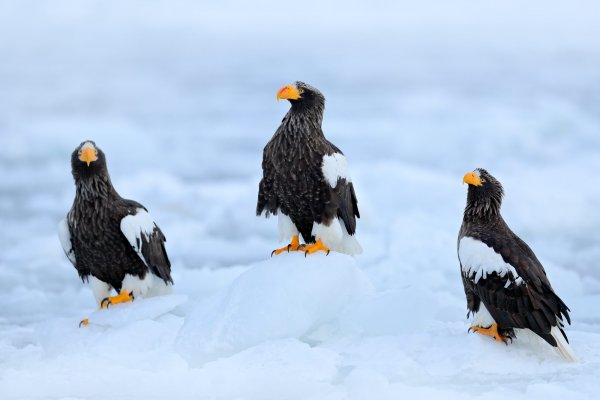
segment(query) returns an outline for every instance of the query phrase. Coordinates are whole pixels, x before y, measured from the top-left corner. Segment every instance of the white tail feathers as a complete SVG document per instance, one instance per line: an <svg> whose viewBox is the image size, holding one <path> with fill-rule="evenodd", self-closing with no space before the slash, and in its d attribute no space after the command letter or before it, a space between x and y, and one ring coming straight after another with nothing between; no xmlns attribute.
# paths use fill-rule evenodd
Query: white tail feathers
<svg viewBox="0 0 600 400"><path fill-rule="evenodd" d="M341 224L338 218L333 218L330 225L320 224L315 222L313 226L312 233L316 239L322 240L323 244L328 247L333 251L350 255L356 255L362 253L362 248L356 239L354 235L350 235L347 231L343 222Z"/></svg>
<svg viewBox="0 0 600 400"><path fill-rule="evenodd" d="M343 236L341 241L334 250L338 251L338 252L350 255L356 255L360 254L364 251L361 246L357 240L354 235L349 235L343 226Z"/></svg>
<svg viewBox="0 0 600 400"><path fill-rule="evenodd" d="M557 342L557 346L556 349L560 356L567 361L576 363L577 359L572 349L567 341L563 335L560 328L558 326L554 326L551 330L551 334ZM558 321L560 326L561 322Z"/></svg>

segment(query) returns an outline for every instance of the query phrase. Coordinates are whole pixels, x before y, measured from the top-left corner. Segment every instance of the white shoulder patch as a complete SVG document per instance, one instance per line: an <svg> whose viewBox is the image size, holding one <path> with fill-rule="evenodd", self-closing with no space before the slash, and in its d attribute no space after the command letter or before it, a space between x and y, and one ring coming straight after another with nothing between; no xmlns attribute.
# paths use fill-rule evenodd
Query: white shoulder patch
<svg viewBox="0 0 600 400"><path fill-rule="evenodd" d="M463 237L459 243L458 255L462 266L462 272L466 274L475 284L481 279L486 279L488 274L496 272L500 277L504 277L510 272L512 278L507 281L506 288L512 282L518 285L522 284L523 280L518 274L515 268L511 265L505 262L500 254L496 253L493 249L481 241L468 237Z"/></svg>
<svg viewBox="0 0 600 400"><path fill-rule="evenodd" d="M147 262L144 258L142 252L142 235L148 241L150 241L150 237L156 228L155 223L148 212L142 208L138 208L135 214L127 216L122 219L120 224L121 230L133 248L144 263L148 266Z"/></svg>
<svg viewBox="0 0 600 400"><path fill-rule="evenodd" d="M64 251L67 256L73 265L76 265L76 258L72 246L71 237L67 219L65 218L59 222L58 227L58 236Z"/></svg>
<svg viewBox="0 0 600 400"><path fill-rule="evenodd" d="M339 153L335 153L331 155L325 155L323 158L322 167L322 171L324 176L327 181L332 187L336 187L338 178L344 178L347 182L351 182L348 169L347 161L344 155Z"/></svg>

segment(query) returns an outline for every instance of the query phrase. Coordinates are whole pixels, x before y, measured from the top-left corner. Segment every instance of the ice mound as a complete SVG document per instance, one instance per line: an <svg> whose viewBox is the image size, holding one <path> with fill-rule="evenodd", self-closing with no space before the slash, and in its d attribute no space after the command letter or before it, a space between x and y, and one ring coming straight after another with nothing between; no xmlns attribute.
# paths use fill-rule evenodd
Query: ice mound
<svg viewBox="0 0 600 400"><path fill-rule="evenodd" d="M374 291L369 278L360 270L352 257L335 253L329 255L319 254L305 258L301 252L281 255L256 264L240 276L228 287L215 294L212 298L199 304L186 315L184 325L178 337L178 346L181 353L189 359L198 360L208 360L218 356L225 356L269 340L289 338L303 338L321 326L335 320L349 307Z"/></svg>

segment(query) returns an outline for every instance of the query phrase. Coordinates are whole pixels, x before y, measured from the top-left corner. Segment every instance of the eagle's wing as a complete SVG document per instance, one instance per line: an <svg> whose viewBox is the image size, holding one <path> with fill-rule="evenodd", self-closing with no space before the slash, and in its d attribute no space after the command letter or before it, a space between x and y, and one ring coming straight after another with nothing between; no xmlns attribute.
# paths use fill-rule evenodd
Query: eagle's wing
<svg viewBox="0 0 600 400"><path fill-rule="evenodd" d="M72 244L70 230L68 223L67 218L65 218L59 222L58 227L58 233L61 244L65 254L71 262L75 267L77 266L76 259L74 251Z"/></svg>
<svg viewBox="0 0 600 400"><path fill-rule="evenodd" d="M262 165L263 173L263 177L259 184L259 188L256 213L259 217L266 209L267 216L271 213L276 213L277 209L278 209L277 198L274 194L274 176L276 173L275 168L271 160L271 152L270 148L271 142L264 148Z"/></svg>
<svg viewBox="0 0 600 400"><path fill-rule="evenodd" d="M470 237L463 237L460 242L459 255L465 284L479 297L499 325L530 329L554 346L558 345L551 332L552 328L558 326L562 335L566 337L562 328L563 315L570 324L569 309L565 304L554 292L548 280L543 267L528 246L512 232L508 230L506 235L495 232L480 232L477 239Z"/></svg>
<svg viewBox="0 0 600 400"><path fill-rule="evenodd" d="M166 239L164 235L145 208L137 203L130 201L130 207L128 207L128 214L121 220L120 227L123 234L134 250L145 264L154 274L162 279L167 283L173 283L170 273L170 263L164 245Z"/></svg>
<svg viewBox="0 0 600 400"><path fill-rule="evenodd" d="M332 150L331 154L326 154L323 158L322 171L326 180L332 188L334 201L338 206L337 216L343 221L348 234L353 235L356 230L356 218L360 218L355 191L348 170L347 161L342 151L330 142L328 142Z"/></svg>
<svg viewBox="0 0 600 400"><path fill-rule="evenodd" d="M84 268L77 264L75 252L71 238L71 233L67 217L60 221L58 225L58 234L61 245L65 254L76 269L81 279L86 280L91 273L89 270Z"/></svg>

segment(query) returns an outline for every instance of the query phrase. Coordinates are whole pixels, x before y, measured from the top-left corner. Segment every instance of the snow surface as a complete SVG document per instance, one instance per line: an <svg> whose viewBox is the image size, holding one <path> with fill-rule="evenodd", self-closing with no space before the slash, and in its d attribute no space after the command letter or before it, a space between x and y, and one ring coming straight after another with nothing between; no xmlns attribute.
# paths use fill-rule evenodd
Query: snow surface
<svg viewBox="0 0 600 400"><path fill-rule="evenodd" d="M599 6L590 0L562 3L510 0L476 3L465 0L446 2L320 2L228 1L211 4L188 1L26 1L0 3L0 340L0 399L206 398L211 399L393 399L404 398L521 399L595 398L600 378L600 184L600 52ZM289 254L268 258L277 243L277 220L254 217L263 148L287 111L288 103L274 101L278 87L301 79L319 88L328 99L323 131L348 157L361 211L357 234L365 252L354 259L340 254ZM573 325L565 327L579 363L565 363L549 347L518 341L507 347L469 333L456 242L466 197L463 174L483 166L502 182L506 192L502 213L509 224L537 253L558 293L572 309ZM57 239L56 226L72 205L74 189L69 169L72 148L90 137L105 151L112 180L121 194L145 204L166 235L175 284L173 296L139 300L99 312L90 289L80 281ZM79 320L100 315L103 321L78 329Z"/></svg>

